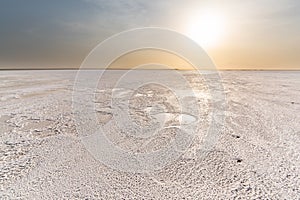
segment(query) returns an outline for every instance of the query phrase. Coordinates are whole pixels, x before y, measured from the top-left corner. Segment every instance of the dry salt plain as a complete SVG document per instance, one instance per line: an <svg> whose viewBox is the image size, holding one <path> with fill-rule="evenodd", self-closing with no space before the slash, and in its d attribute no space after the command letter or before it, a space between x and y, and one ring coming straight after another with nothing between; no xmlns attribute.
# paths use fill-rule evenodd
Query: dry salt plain
<svg viewBox="0 0 300 200"><path fill-rule="evenodd" d="M300 199L300 72L250 71L228 71L220 72L220 79L214 81L222 83L226 106L213 108L211 92L216 88L208 89L204 81L191 71L177 72L189 82L195 91L194 98L190 98L181 84L172 76L168 77L172 85L183 93L186 110L181 112L171 91L157 84L144 85L131 93L126 86L116 87L113 83L119 78L122 71L108 71L96 91L93 101L98 125L103 126L107 137L118 147L132 153L154 152L168 145L174 136L174 130L178 123L188 126L198 125L194 138L190 145L176 160L159 169L142 172L131 172L104 164L97 159L85 147L77 130L75 120L77 111L72 108L72 102L81 100L74 98L73 89L76 71L56 71L0 71L0 199ZM149 138L137 137L121 132L113 126L112 121L123 119L115 117L113 110L125 98L129 98L129 114L132 120L142 127L152 127L151 120L162 121L165 129ZM224 119L215 142L205 153L201 150L210 126L211 113L215 108ZM158 77L170 71L155 71ZM117 103L111 106L112 93ZM196 106L201 112L194 113ZM82 90L83 98L86 91ZM135 73L147 73L143 71Z"/></svg>

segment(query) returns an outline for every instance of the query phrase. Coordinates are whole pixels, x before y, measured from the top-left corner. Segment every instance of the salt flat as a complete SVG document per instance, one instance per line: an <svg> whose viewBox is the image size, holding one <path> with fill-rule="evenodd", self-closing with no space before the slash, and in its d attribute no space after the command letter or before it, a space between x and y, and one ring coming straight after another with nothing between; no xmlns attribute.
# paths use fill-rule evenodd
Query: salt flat
<svg viewBox="0 0 300 200"><path fill-rule="evenodd" d="M198 127L195 138L187 150L175 161L160 169L134 173L110 167L100 162L86 149L76 128L74 105L81 98L74 98L74 83L77 71L36 70L38 71L0 71L0 199L182 199L231 199L235 198L246 199L300 199L300 193L300 72L290 71L221 71L219 82L223 84L222 92L225 96L226 106L217 108L224 118L218 137L212 148L203 157L201 151L203 138L210 125L209 120L213 109L211 92L206 86L206 82L192 71L176 72L189 81L194 91L194 99L187 95L185 87L173 76L168 77L171 83L184 98L185 106L184 113L178 106L177 98L166 88L154 83L142 86L137 90L130 89L135 83L128 82L118 86L114 85L124 71L113 70L105 73L96 90L94 99L97 121L104 129L109 139L117 146L127 151L136 153L153 152L167 145L174 136L172 129L181 123L188 126L197 123ZM123 124L122 119L114 115L113 108L122 105L122 100L129 95L130 119L144 128L132 134L143 134L158 124L149 122L154 119L167 129L155 135L153 140L145 142L145 138L136 138L119 131L113 125L105 126L116 119ZM169 74L168 70L152 72L158 77ZM109 103L112 97L116 100L113 106ZM82 90L82 97L89 89L87 84L86 90ZM200 112L195 112L195 107L199 108ZM89 75L85 80L89 82Z"/></svg>

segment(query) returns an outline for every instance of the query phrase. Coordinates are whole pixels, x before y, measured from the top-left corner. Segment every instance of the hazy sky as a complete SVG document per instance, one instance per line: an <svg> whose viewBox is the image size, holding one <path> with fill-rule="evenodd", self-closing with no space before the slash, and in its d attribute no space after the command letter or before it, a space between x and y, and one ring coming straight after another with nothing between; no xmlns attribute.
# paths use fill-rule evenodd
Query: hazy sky
<svg viewBox="0 0 300 200"><path fill-rule="evenodd" d="M209 43L203 43L204 48L220 68L267 68L300 69L300 0L229 0L217 1L209 0L205 1L171 0L167 1L157 0L139 0L133 1L125 0L15 0L0 0L0 68L14 68L27 67L31 68L42 67L79 67L82 61L92 48L108 37L121 31L133 28L151 26L168 28L189 35L191 27L197 30L204 29L211 30L204 37L196 31L193 35L195 40L201 43L207 39L213 40ZM216 18L221 21L217 23L219 29L215 30L202 23L197 23L203 13L208 13L212 21Z"/></svg>

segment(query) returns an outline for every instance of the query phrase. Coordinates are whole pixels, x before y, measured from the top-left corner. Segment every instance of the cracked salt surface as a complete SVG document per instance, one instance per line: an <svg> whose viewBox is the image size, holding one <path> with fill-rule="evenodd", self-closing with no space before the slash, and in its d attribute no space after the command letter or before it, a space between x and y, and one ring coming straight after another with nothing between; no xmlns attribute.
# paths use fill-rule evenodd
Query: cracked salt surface
<svg viewBox="0 0 300 200"><path fill-rule="evenodd" d="M211 111L211 98L204 82L192 72L182 72L197 92L196 99L190 98L180 85L175 86L180 90L187 108L182 114L173 94L162 88L152 85L146 86L140 90L127 93L126 88L116 89L114 91L120 102L129 96L130 106L130 116L135 123L147 126L152 115L157 114L158 120L168 121L165 125L178 125L179 121L187 125L199 124L200 128L190 148L175 162L168 165L163 169L146 173L129 173L112 169L98 162L84 147L76 130L72 106L72 90L76 71L0 71L0 92L2 100L0 104L0 199L146 199L300 199L300 159L300 115L300 72L253 72L241 71L221 72L222 81L226 95L227 105L225 123L219 139L213 148L203 156L202 143L206 131L209 127L209 118ZM120 77L121 71L108 71L94 98L98 122L104 126L107 136L121 148L134 152L150 152L162 148L170 142L175 135L171 128L161 131L152 138L136 138L124 135L115 127L106 125L114 120L110 99L114 86L113 77ZM201 108L197 116L192 111L196 104ZM157 75L167 72L156 71ZM19 98L14 98L17 90Z"/></svg>

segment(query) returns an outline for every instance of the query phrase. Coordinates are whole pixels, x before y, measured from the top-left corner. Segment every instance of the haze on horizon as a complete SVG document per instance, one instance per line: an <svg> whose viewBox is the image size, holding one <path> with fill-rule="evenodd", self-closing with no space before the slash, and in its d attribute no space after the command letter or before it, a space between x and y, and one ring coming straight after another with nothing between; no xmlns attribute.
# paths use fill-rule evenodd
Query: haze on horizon
<svg viewBox="0 0 300 200"><path fill-rule="evenodd" d="M78 0L74 1L58 0L49 1L43 0L29 0L25 1L13 0L3 0L0 7L0 69L19 69L78 68L89 52L100 42L113 35L129 29L144 27L159 27L171 29L186 35L202 46L214 61L219 69L300 69L300 2L296 0L260 0L246 1L230 0L225 2L220 0L189 1L144 1L140 0L134 1L128 1L114 0L110 1L98 0ZM187 63L169 54L163 53L158 55L157 52L145 51L122 57L114 63L116 68L124 68L156 60L179 69Z"/></svg>

